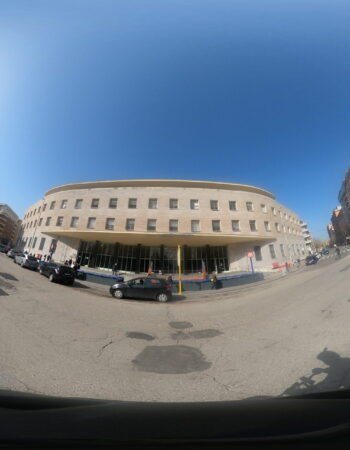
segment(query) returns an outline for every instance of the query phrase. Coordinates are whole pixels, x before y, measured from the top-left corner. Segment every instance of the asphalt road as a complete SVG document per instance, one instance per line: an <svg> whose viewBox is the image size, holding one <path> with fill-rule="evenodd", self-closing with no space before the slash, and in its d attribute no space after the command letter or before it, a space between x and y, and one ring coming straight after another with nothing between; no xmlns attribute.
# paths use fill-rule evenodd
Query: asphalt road
<svg viewBox="0 0 350 450"><path fill-rule="evenodd" d="M322 259L316 266L304 267L279 279L253 286L192 294L173 302L164 304L147 301L117 300L86 287L81 283L74 288L51 283L45 277L16 265L5 254L0 254L0 388L56 395L147 401L194 401L240 399L262 396L274 396L350 387L350 294L349 290L350 258L347 253L338 261L332 256Z"/></svg>

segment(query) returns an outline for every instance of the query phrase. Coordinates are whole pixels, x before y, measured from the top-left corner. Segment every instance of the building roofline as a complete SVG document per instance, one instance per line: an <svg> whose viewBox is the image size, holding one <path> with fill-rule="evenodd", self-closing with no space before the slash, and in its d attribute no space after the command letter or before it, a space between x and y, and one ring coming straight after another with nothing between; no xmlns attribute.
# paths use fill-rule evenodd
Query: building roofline
<svg viewBox="0 0 350 450"><path fill-rule="evenodd" d="M257 187L249 185L224 182L203 181L191 180L157 179L138 179L134 180L121 180L99 181L74 183L58 186L48 190L44 195L49 195L57 192L75 189L91 189L95 188L122 187L173 187L196 188L215 189L234 190L238 190L257 193L275 199L275 195L267 190Z"/></svg>

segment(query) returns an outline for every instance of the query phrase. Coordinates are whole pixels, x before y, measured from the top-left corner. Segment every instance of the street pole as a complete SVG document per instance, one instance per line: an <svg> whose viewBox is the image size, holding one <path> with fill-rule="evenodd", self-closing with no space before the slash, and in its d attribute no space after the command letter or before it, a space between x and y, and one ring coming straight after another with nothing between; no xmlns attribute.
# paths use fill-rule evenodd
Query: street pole
<svg viewBox="0 0 350 450"><path fill-rule="evenodd" d="M254 273L253 261L252 257L248 258L250 259L251 269L252 273Z"/></svg>
<svg viewBox="0 0 350 450"><path fill-rule="evenodd" d="M181 269L182 271L181 262L181 247L182 246L178 245L178 256L177 254L178 264L179 280L179 294L182 294L182 278Z"/></svg>

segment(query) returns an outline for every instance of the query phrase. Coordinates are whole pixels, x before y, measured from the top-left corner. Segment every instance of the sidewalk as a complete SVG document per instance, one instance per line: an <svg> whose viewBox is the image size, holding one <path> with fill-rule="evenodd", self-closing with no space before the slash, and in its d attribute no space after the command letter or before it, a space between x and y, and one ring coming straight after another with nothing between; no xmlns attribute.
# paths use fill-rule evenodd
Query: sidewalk
<svg viewBox="0 0 350 450"><path fill-rule="evenodd" d="M274 281L283 278L288 275L285 271L275 270L277 271L264 273L264 276L262 280L254 281L248 284L241 284L234 286L229 286L214 290L209 289L205 290L185 290L183 293L183 297L197 299L195 298L221 297L222 294L226 295L231 292L233 293L257 287ZM110 297L109 288L113 283L112 275L103 279L106 281L103 283L96 283L92 281L83 281L77 280L76 283L77 287L84 287L88 288L90 293L95 293L96 295ZM173 295L175 299L179 296L175 291ZM301 269L290 270L290 273L296 272Z"/></svg>

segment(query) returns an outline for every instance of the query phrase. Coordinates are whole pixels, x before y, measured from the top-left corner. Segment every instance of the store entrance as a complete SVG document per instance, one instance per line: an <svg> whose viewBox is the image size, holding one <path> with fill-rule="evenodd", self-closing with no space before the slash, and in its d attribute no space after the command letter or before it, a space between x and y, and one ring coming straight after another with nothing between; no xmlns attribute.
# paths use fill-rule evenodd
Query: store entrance
<svg viewBox="0 0 350 450"><path fill-rule="evenodd" d="M81 241L78 253L78 261L82 267L100 268L111 269L116 262L119 271L142 273L146 273L150 269L155 272L161 271L164 274L176 274L178 270L177 265L177 248L164 246L123 245L119 243L111 244L107 244L97 241L93 242ZM185 274L198 273L205 271L211 273L212 271L221 272L228 269L228 265L227 250L226 246L219 246L213 247L209 246L199 247L182 246L182 255L183 271Z"/></svg>

